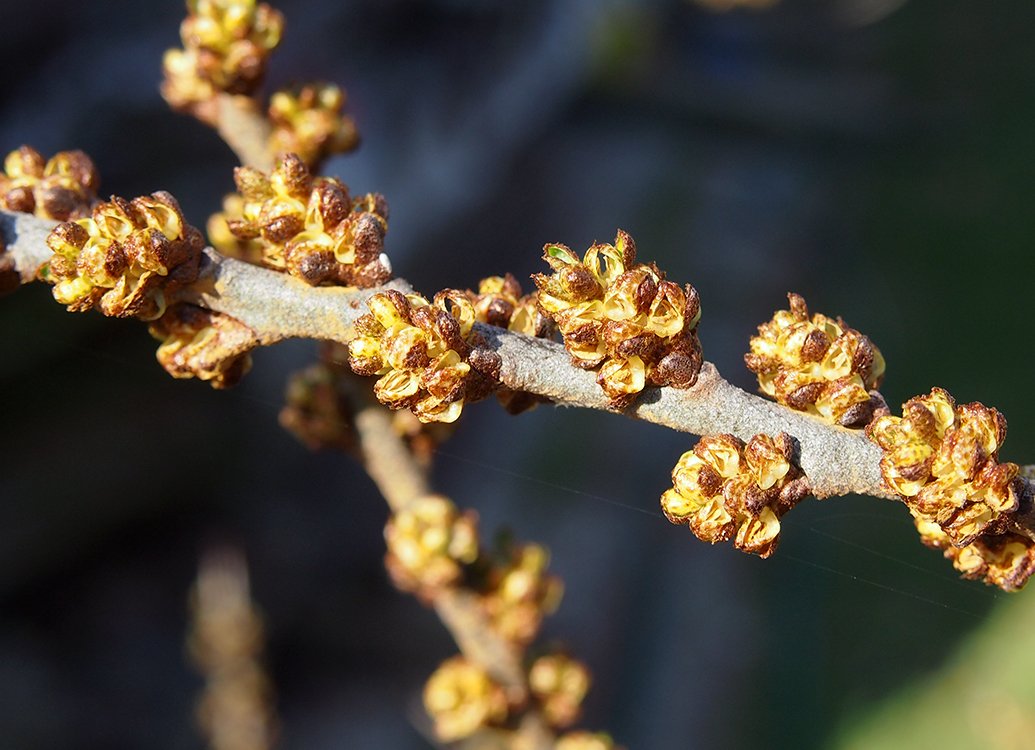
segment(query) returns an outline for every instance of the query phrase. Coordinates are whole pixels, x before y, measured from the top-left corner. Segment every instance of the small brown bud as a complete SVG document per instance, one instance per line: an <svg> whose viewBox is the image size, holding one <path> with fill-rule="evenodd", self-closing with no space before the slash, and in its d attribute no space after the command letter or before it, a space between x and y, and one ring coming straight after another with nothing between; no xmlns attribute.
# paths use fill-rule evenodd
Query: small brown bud
<svg viewBox="0 0 1035 750"><path fill-rule="evenodd" d="M270 183L274 192L300 200L307 200L312 186L312 178L306 164L296 153L283 153L278 158L270 177Z"/></svg>
<svg viewBox="0 0 1035 750"><path fill-rule="evenodd" d="M12 188L5 193L0 200L5 208L11 211L25 213L34 213L36 205L34 193L32 187L26 185Z"/></svg>
<svg viewBox="0 0 1035 750"><path fill-rule="evenodd" d="M468 361L472 368L489 378L495 381L499 381L502 365L502 360L499 354L491 350L483 348L473 348L468 357Z"/></svg>
<svg viewBox="0 0 1035 750"><path fill-rule="evenodd" d="M291 213L275 214L260 227L262 236L267 242L282 245L302 231L304 225L302 219L299 215Z"/></svg>

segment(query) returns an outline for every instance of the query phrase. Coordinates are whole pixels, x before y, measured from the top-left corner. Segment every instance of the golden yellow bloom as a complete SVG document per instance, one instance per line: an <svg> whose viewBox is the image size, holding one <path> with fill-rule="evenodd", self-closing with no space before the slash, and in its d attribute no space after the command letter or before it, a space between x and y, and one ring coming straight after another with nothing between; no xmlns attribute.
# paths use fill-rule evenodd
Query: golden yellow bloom
<svg viewBox="0 0 1035 750"><path fill-rule="evenodd" d="M887 486L901 496L916 516L939 527L956 546L966 546L987 532L994 534L1002 531L1004 522L1018 509L1019 495L1016 481L1019 469L1014 463L999 463L997 453L1006 435L1006 421L998 411L976 403L958 406L946 391L935 387L929 395L912 398L903 407L903 417L881 416L867 428L867 435L882 448L881 471Z"/></svg>
<svg viewBox="0 0 1035 750"><path fill-rule="evenodd" d="M296 88L277 91L271 96L268 111L273 128L270 143L272 153L294 152L298 154L306 164L313 168L329 156L350 151L358 145L359 137L354 120L343 114L346 99L345 92L336 85L324 83L310 83Z"/></svg>
<svg viewBox="0 0 1035 750"><path fill-rule="evenodd" d="M514 276L508 273L504 276L493 276L480 280L477 291L446 290L435 298L445 297L449 305L456 303L464 311L460 320L462 335L466 337L475 322L483 323L526 335L536 337L551 338L554 332L553 322L540 311L537 304L538 292L524 295L520 284ZM513 391L498 385L495 389L496 397L509 413L516 414L534 407L541 399L533 394Z"/></svg>
<svg viewBox="0 0 1035 750"><path fill-rule="evenodd" d="M168 49L163 59L164 80L162 86L162 95L172 108L190 112L204 121L214 122L216 117L212 104L214 97L220 93L250 96L255 93L263 78L269 54L279 44L283 29L283 16L269 5L251 0L187 0L188 15L181 24L180 33L183 49Z"/></svg>
<svg viewBox="0 0 1035 750"><path fill-rule="evenodd" d="M944 532L938 524L916 514L914 519L922 541L926 546L943 551L944 555L966 579L978 580L1011 592L1020 590L1035 571L1035 542L1024 536L1008 532L1001 534L984 534L963 547L953 546L950 536Z"/></svg>
<svg viewBox="0 0 1035 750"><path fill-rule="evenodd" d="M497 632L507 640L523 645L530 643L535 637L545 616L555 611L563 594L563 585L559 578L547 574L549 556L545 548L534 544L516 544L503 551L503 559L494 563L488 572L483 604Z"/></svg>
<svg viewBox="0 0 1035 750"><path fill-rule="evenodd" d="M241 195L234 193L225 196L223 200L223 210L210 216L206 225L206 232L210 245L224 255L257 265L262 265L264 260L263 241L255 237L246 238L235 235L229 228L227 220L238 220L243 217L244 201Z"/></svg>
<svg viewBox="0 0 1035 750"><path fill-rule="evenodd" d="M597 381L614 405L625 404L645 387L646 379L646 366L641 357L634 355L626 359L612 358L607 360L601 367L598 373Z"/></svg>
<svg viewBox="0 0 1035 750"><path fill-rule="evenodd" d="M581 712L581 705L589 689L591 680L588 669L581 663L563 654L549 654L537 658L530 667L528 679L530 691L539 703L544 717L551 726L561 728L569 726L577 721Z"/></svg>
<svg viewBox="0 0 1035 750"><path fill-rule="evenodd" d="M426 683L423 696L424 706L433 723L436 737L443 742L452 742L470 736L483 727L504 723L508 714L508 705L504 689L495 683L482 668L461 656L455 656L441 664Z"/></svg>
<svg viewBox="0 0 1035 750"><path fill-rule="evenodd" d="M714 544L732 539L736 548L766 558L776 549L780 527L779 518L807 494L807 484L801 472L792 461L793 445L788 435L781 433L775 437L762 434L754 436L746 445L732 435L706 436L680 458L672 472L673 487L661 496L662 511L673 524L688 525L697 538Z"/></svg>
<svg viewBox="0 0 1035 750"><path fill-rule="evenodd" d="M96 200L99 177L92 160L82 151L62 151L46 161L34 148L23 146L6 156L0 176L0 207L12 211L34 214L42 218L64 221L88 217Z"/></svg>
<svg viewBox="0 0 1035 750"><path fill-rule="evenodd" d="M554 244L544 247L544 258L553 271L551 275L537 274L533 277L539 289L537 303L541 313L556 321L573 364L584 369L601 369L597 380L616 409L629 405L646 385L688 388L695 384L702 362L696 331L700 316L700 305L696 290L667 281L656 266L636 263L636 245L630 236L619 229L614 244L593 244L581 260L565 245Z"/></svg>
<svg viewBox="0 0 1035 750"><path fill-rule="evenodd" d="M478 540L475 514L471 511L461 514L449 499L439 495L428 495L416 499L389 519L384 532L387 545L385 564L395 585L402 590L415 592L422 597L431 598L437 590L456 584L462 575L462 566L473 562L478 554Z"/></svg>
<svg viewBox="0 0 1035 750"><path fill-rule="evenodd" d="M353 427L352 414L348 401L338 389L339 377L338 368L331 363L323 362L292 374L285 389L285 404L279 414L279 424L312 450L331 448L351 452L356 448L356 435Z"/></svg>
<svg viewBox="0 0 1035 750"><path fill-rule="evenodd" d="M344 184L333 178L314 177L298 154L281 154L269 175L253 168L241 167L234 170L238 193L224 198L224 212L213 215L208 222L210 241L222 252L278 270L285 270L312 285L329 284L369 287L385 283L391 276L390 263L383 251L388 212L383 196L371 194L353 198Z"/></svg>
<svg viewBox="0 0 1035 750"><path fill-rule="evenodd" d="M158 192L129 201L116 197L95 207L90 217L58 225L46 239L54 254L40 272L41 277L54 285L54 298L72 311L82 311L98 306L104 315L119 317L140 317L151 321L165 311L165 292L193 282L197 277L203 243L200 232L184 221L178 204L169 193Z"/></svg>
<svg viewBox="0 0 1035 750"><path fill-rule="evenodd" d="M500 364L499 356L485 349L472 349L469 342L475 317L473 306L465 294L456 290L446 290L436 295L433 303L417 294L405 295L392 291L372 295L367 302L370 313L360 317L356 324L357 336L349 343L349 365L358 375L381 375L373 388L378 400L394 409L409 408L421 422L453 422L459 417L465 401L483 399L495 388Z"/></svg>
<svg viewBox="0 0 1035 750"><path fill-rule="evenodd" d="M810 317L804 299L793 293L788 295L791 309L777 311L772 320L759 326L758 335L751 338L750 351L744 358L748 368L757 374L760 391L786 406L818 416L829 422L848 427L861 427L886 409L876 389L884 376L885 364L879 351L864 335L849 327L839 318L835 320L818 313Z"/></svg>
<svg viewBox="0 0 1035 750"><path fill-rule="evenodd" d="M163 342L158 348L156 356L160 364L175 378L197 378L210 383L214 388L221 389L233 386L251 369L252 361L249 353L258 343L258 337L249 327L227 315L186 304L179 304L172 307L149 327L150 334Z"/></svg>

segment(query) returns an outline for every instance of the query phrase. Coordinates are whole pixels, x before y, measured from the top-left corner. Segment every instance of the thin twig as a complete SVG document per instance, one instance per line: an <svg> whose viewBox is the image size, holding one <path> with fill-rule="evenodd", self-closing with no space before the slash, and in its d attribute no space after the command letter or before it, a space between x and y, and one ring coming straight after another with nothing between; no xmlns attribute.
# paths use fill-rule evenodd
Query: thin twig
<svg viewBox="0 0 1035 750"><path fill-rule="evenodd" d="M271 127L269 121L256 100L250 97L221 93L216 96L215 105L217 131L221 137L234 152L241 164L268 172L273 166L275 154L271 153L269 146Z"/></svg>
<svg viewBox="0 0 1035 750"><path fill-rule="evenodd" d="M509 700L515 704L523 704L528 692L521 650L498 634L491 624L476 592L459 586L440 589L433 598L434 609L465 657L482 667L507 693ZM394 427L389 409L375 402L368 391L349 395L364 404L356 410L353 420L357 432L361 462L394 513L403 510L412 502L430 492L427 475ZM520 732L528 750L548 750L552 745L552 738L539 716L527 719Z"/></svg>

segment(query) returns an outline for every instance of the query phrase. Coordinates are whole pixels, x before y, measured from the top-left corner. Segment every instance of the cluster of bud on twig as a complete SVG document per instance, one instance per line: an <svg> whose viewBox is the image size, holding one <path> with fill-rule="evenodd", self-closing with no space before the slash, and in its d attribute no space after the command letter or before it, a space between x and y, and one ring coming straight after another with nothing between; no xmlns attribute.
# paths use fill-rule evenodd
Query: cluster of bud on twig
<svg viewBox="0 0 1035 750"><path fill-rule="evenodd" d="M443 427L458 420L465 406L494 394L512 414L564 396L556 390L514 387L514 367L485 333L564 348L575 370L591 371L607 409L634 413L645 389L680 390L689 404L722 381L714 372L702 387L701 302L693 285L671 282L657 265L638 261L634 239L620 229L613 243L594 243L581 258L564 245L551 242L543 250L549 272L532 276L537 289L527 295L511 274L483 279L475 289L446 289L428 297L383 286L393 277L385 246L388 205L379 193L353 195L342 181L318 174L322 160L359 142L354 122L343 114L344 93L333 85L314 83L273 94L265 111L258 96L269 56L282 39L283 17L269 6L244 0L191 0L181 31L183 47L165 55L163 94L172 106L218 128L246 161L234 174L237 190L207 222L209 242L220 253L295 279L289 293L302 298L330 285L366 289L364 311L337 311L354 323L324 364L293 379L282 421L312 446L332 445L369 457L371 449L340 391L345 360L356 375L369 379L377 401L404 416L394 422L395 438L408 444L403 460L426 467ZM898 496L913 515L923 543L940 550L962 574L1011 591L1021 588L1035 570L1030 487L1015 464L998 462L1007 422L997 411L977 403L960 406L941 388L903 404L901 417L893 416L878 391L886 365L876 345L842 320L809 312L801 296L790 294L790 306L759 327L744 358L765 397L820 424L818 434L839 440L850 430L879 447L882 485L870 493ZM0 180L0 208L52 222L44 251L19 240L17 251L0 255L0 290L34 277L53 285L53 297L70 310L144 319L160 342L157 359L174 377L197 377L221 388L233 385L250 369L249 351L276 338L223 310L185 301L214 257L168 193L99 202L97 169L84 153L68 150L48 159L24 145L8 154ZM546 572L547 553L537 545L508 544L490 553L479 544L474 512L461 512L446 497L423 490L396 502L386 529L386 567L396 586L435 606L461 591L475 603L477 627L522 656L559 600L560 581ZM782 517L817 486L802 467L802 434L780 429L747 435L731 414L729 433L706 434L678 460L660 504L667 518L708 543L732 541L736 548L765 558L777 549ZM560 652L521 660L520 690L498 682L492 666L466 654L446 661L428 681L423 698L439 741L450 742L483 731L515 731L529 714L556 733L575 722L590 680L586 668ZM609 737L575 732L552 737L553 748L611 748ZM315 320L306 335L329 339Z"/></svg>

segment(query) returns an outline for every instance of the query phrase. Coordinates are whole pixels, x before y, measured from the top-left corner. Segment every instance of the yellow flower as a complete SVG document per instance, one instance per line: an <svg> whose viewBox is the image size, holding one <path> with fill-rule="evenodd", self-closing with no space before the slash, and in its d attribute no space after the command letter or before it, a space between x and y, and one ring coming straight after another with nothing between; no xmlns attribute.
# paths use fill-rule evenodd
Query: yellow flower
<svg viewBox="0 0 1035 750"><path fill-rule="evenodd" d="M250 350L258 344L258 338L252 330L232 317L186 304L180 304L171 308L149 328L151 335L163 341L156 354L158 361L174 378L197 378L210 383L214 388L221 389L235 385L251 368Z"/></svg>
<svg viewBox="0 0 1035 750"><path fill-rule="evenodd" d="M938 525L956 546L966 546L987 532L998 533L1000 526L1019 507L1019 496L1016 484L1019 468L1013 463L999 463L997 453L1006 435L1006 422L1000 412L977 403L957 406L950 395L936 387L927 395L914 398L903 404L903 417L884 416L876 419L868 429L868 435L883 451L880 466L885 483L903 498L914 514Z"/></svg>
<svg viewBox="0 0 1035 750"><path fill-rule="evenodd" d="M539 702L544 717L551 726L561 728L569 726L578 720L581 710L581 705L590 687L590 675L586 666L564 654L547 654L536 659L529 670L528 680L531 693Z"/></svg>
<svg viewBox="0 0 1035 750"><path fill-rule="evenodd" d="M475 314L473 306L465 294L456 290L446 290L436 295L434 304L417 294L406 295L393 291L374 294L367 301L369 313L360 317L356 324L357 336L349 343L349 364L356 374L381 376L374 387L375 397L392 408L410 408L421 422L452 422L458 419L468 398L478 399L487 396L494 386L499 367L499 356L484 349L473 351L467 340L471 337Z"/></svg>
<svg viewBox="0 0 1035 750"><path fill-rule="evenodd" d="M324 83L310 83L297 88L277 91L271 96L268 113L273 129L269 140L272 153L296 152L310 167L314 167L329 156L350 151L358 145L359 137L354 120L344 115L345 93L336 85Z"/></svg>
<svg viewBox="0 0 1035 750"><path fill-rule="evenodd" d="M200 232L184 222L178 203L169 193L159 192L129 201L116 197L95 207L90 217L58 225L46 239L54 255L42 271L43 278L55 285L54 298L72 311L83 311L96 306L107 316L155 319L165 311L165 292L193 282L197 277L203 243Z"/></svg>
<svg viewBox="0 0 1035 750"><path fill-rule="evenodd" d="M414 500L391 517L384 531L387 545L386 566L396 586L407 591L414 591L428 598L432 598L437 590L456 584L462 575L462 566L473 562L479 553L475 514L469 513L461 514L449 499L438 495L427 495Z"/></svg>
<svg viewBox="0 0 1035 750"><path fill-rule="evenodd" d="M545 548L531 543L512 547L504 551L504 559L493 565L488 574L487 590L483 597L483 605L496 631L506 640L523 645L529 643L534 639L545 615L552 613L559 605L563 592L563 586L559 578L547 574L549 556Z"/></svg>
<svg viewBox="0 0 1035 750"><path fill-rule="evenodd" d="M780 527L779 518L806 494L807 488L800 470L792 463L793 445L788 435L781 433L775 437L756 434L746 445L732 435L705 436L701 438L692 450L683 454L672 471L673 486L661 496L662 511L673 524L687 525L698 539L715 544L733 539L735 548L767 558L776 549Z"/></svg>
<svg viewBox="0 0 1035 750"><path fill-rule="evenodd" d="M424 706L433 723L435 735L441 742L451 742L468 737L483 727L501 724L508 716L508 706L503 688L496 684L482 668L459 655L443 663L431 676L425 686L423 697Z"/></svg>
<svg viewBox="0 0 1035 750"><path fill-rule="evenodd" d="M368 287L382 284L391 277L391 265L383 251L388 209L383 196L371 194L353 198L344 184L333 178L313 177L305 163L296 153L280 154L270 174L248 167L237 168L234 173L238 194L224 198L224 211L210 218L210 239L217 249L277 270L285 270L311 285L329 284Z"/></svg>
<svg viewBox="0 0 1035 750"><path fill-rule="evenodd" d="M751 338L750 351L744 358L748 368L757 375L760 391L786 406L818 416L826 421L848 427L862 427L885 408L876 390L882 380L885 368L883 357L869 339L845 324L839 317L836 321L818 313L810 317L804 299L793 293L788 295L791 309L777 311L770 321L759 326L758 335Z"/></svg>
<svg viewBox="0 0 1035 750"><path fill-rule="evenodd" d="M66 151L57 153L47 161L34 148L23 146L5 156L0 182L0 207L12 211L34 214L42 218L65 221L88 217L96 200L99 177L92 160L82 151Z"/></svg>
<svg viewBox="0 0 1035 750"><path fill-rule="evenodd" d="M701 314L698 293L688 284L684 289L665 279L655 265L637 264L635 242L620 229L613 244L593 244L581 260L565 245L551 244L544 247L544 259L554 273L532 276L539 289L537 303L540 313L556 322L574 366L586 369L601 369L597 380L615 408L627 407L647 385L689 388L695 383L702 362L696 328Z"/></svg>

